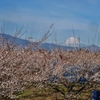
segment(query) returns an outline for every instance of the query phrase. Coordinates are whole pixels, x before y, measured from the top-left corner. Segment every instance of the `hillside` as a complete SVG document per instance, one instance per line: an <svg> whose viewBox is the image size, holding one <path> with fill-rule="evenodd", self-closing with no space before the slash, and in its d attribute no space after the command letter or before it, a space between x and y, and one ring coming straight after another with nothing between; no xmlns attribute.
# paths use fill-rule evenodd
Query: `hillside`
<svg viewBox="0 0 100 100"><path fill-rule="evenodd" d="M4 38L2 42L3 44L3 41L6 41L10 44L16 44L16 45L21 47L19 48L25 48L26 46L30 46L30 45L35 43L28 40L23 39L16 37L6 34L0 34L0 38L4 37L2 38ZM43 43L40 45L39 44L40 48L51 51L57 48L63 50L67 50L68 49L72 50L79 49L78 47L71 47L73 46L69 47L71 46L65 46L57 44L49 43L45 43L47 42ZM97 52L100 51L100 47L97 46L93 44L89 46L83 45L85 44L80 44L80 47L83 49Z"/></svg>

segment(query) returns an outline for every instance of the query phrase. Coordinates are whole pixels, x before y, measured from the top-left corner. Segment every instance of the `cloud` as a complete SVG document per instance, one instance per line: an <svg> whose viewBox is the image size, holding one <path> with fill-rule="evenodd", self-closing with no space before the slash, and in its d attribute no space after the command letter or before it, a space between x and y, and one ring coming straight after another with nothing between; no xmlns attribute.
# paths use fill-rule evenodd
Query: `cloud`
<svg viewBox="0 0 100 100"><path fill-rule="evenodd" d="M72 30L75 29L74 30L76 36L77 32L79 36L82 36L82 34L85 35L87 34L87 37L90 32L90 30L88 28L88 23L89 23L86 19L86 22L84 19L84 22L80 20L76 20L75 18L58 18L46 16L38 16L38 14L31 13L31 10L27 15L25 11L29 11L28 10L27 8L24 12L22 9L19 13L13 12L9 12L9 17L5 15L7 14L6 13L2 14L2 19L5 18L8 24L8 25L6 26L11 25L11 27L9 31L11 31L12 26L13 27L19 26L19 28L23 27L21 26L24 25L24 31L25 29L26 31L25 27L26 28L25 26L29 25L28 26L28 36L27 34L28 38L31 34L31 31L33 31L32 34L33 34L33 38L40 39L41 39L49 28L52 23L54 23L54 28L52 30L54 29L54 33L57 29L57 40L59 40L59 42L64 42L66 38L68 38L70 33L73 34ZM53 35L52 38L51 40L51 36L47 41L55 41ZM8 23L10 22L11 24ZM73 29L72 28L73 25Z"/></svg>
<svg viewBox="0 0 100 100"><path fill-rule="evenodd" d="M25 24L29 24L33 26L34 26L35 29L39 29L37 28L42 29L40 28L44 27L48 28L45 26L49 26L48 27L53 23L55 24L55 28L58 30L68 29L70 28L71 30L72 26L73 25L74 25L76 29L80 29L84 30L85 27L86 29L86 22L84 23L80 22L82 21L77 21L74 17L73 19L71 18L62 18L64 19L60 18L55 18L47 16L42 16L34 15L34 13L28 12L28 14L26 14L26 12L21 10L19 13L13 12L6 13L2 13L2 17L0 19L3 19L4 18L9 22L20 24L23 24L21 25ZM28 11L27 8L26 11ZM9 17L7 15L8 13Z"/></svg>

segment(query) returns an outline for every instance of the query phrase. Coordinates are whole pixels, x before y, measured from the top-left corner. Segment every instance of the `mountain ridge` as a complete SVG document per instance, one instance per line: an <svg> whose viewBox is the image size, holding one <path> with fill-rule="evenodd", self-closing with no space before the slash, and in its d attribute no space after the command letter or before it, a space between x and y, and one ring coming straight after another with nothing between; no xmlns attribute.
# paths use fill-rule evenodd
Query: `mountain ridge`
<svg viewBox="0 0 100 100"><path fill-rule="evenodd" d="M43 49L45 49L51 51L57 48L60 49L65 50L70 49L71 50L75 50L77 48L77 49L81 48L87 50L96 51L100 51L100 47L96 46L98 45L93 44L88 46L84 45L83 47L79 46L81 47L75 47L66 46L58 44L50 43L44 42L46 43L41 43L41 45L39 47ZM26 47L27 46L32 43L36 43L34 42L32 42L28 40L19 38L17 37L12 36L8 34L0 34L0 39L3 38L9 42L10 45L12 42L21 47L22 48ZM2 42L3 42L3 41L2 40Z"/></svg>

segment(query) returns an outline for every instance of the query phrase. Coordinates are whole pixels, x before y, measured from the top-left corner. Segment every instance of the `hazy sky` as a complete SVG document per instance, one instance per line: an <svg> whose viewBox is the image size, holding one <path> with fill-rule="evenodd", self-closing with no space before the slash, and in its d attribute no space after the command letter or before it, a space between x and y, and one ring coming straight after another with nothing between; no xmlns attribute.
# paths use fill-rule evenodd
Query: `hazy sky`
<svg viewBox="0 0 100 100"><path fill-rule="evenodd" d="M0 27L2 27L4 23L4 18L5 20L5 33L8 34L14 34L17 29L21 29L22 25L23 26L22 30L22 34L25 30L29 29L28 30L27 34L22 37L23 38L27 36L27 38L31 36L34 38L32 39L41 39L43 36L47 31L53 22L54 24L54 25L51 31L51 34L53 31L53 34L49 37L47 41L50 42L54 42L55 36L57 39L58 43L65 42L66 39L73 36L78 37L76 38L80 37L82 43L90 44L94 43L98 45L100 45L100 4L100 0L0 0ZM73 29L74 31L74 36L73 33Z"/></svg>

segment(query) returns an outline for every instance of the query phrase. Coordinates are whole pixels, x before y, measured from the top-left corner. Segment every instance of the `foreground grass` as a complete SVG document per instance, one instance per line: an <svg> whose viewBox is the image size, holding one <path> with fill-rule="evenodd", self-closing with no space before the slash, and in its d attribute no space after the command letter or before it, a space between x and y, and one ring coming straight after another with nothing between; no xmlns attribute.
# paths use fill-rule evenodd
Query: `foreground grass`
<svg viewBox="0 0 100 100"><path fill-rule="evenodd" d="M14 94L18 97L18 100L67 100L66 96L69 92L67 88L63 84L59 84L55 83L57 84L51 83L47 85L49 86L43 86L43 84L41 83L36 83L38 84L34 84L30 86L26 86L26 88L21 92L17 92L17 90ZM100 90L100 87L93 87L90 85L92 84L87 85L85 89L84 87L84 90L77 94L76 94L80 89L83 85L78 83L76 84L75 84L71 92L70 93L74 95L70 100L90 100L88 99L92 98L92 94L93 90L98 89ZM89 90L86 89L89 88L91 87L92 87L91 89Z"/></svg>

